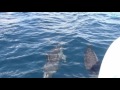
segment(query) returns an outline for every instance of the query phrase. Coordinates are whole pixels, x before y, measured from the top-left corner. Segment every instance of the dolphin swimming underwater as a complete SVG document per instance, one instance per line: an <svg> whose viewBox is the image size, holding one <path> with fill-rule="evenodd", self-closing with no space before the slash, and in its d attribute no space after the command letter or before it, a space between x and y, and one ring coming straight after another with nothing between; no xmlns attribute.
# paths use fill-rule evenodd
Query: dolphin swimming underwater
<svg viewBox="0 0 120 90"><path fill-rule="evenodd" d="M63 54L63 50L61 46L59 45L58 45L53 49L52 49L50 53L47 54L48 58L49 63L50 62L54 62L62 60L66 60L66 56Z"/></svg>
<svg viewBox="0 0 120 90"><path fill-rule="evenodd" d="M55 48L50 51L47 55L47 62L44 66L43 69L44 73L43 78L51 78L54 73L56 73L56 72L59 68L59 62L62 60L66 60L66 56L63 54L63 50L61 46L59 45L58 44Z"/></svg>
<svg viewBox="0 0 120 90"><path fill-rule="evenodd" d="M52 78L53 73L56 73L57 69L58 71L59 66L59 62L54 62L50 63L52 62L47 62L44 66L44 73L43 78Z"/></svg>
<svg viewBox="0 0 120 90"><path fill-rule="evenodd" d="M92 45L88 45L88 46L84 54L84 62L86 69L90 71L91 73L95 73L98 74L100 67L101 63L99 61L97 56L95 52L92 48Z"/></svg>

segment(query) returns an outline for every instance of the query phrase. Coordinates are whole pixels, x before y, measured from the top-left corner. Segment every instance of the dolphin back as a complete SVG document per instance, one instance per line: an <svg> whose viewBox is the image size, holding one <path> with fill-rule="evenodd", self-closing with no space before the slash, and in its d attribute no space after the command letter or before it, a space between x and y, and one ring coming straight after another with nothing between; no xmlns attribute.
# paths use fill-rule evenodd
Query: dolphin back
<svg viewBox="0 0 120 90"><path fill-rule="evenodd" d="M96 63L98 62L98 57L97 57L95 52L94 51L91 46L88 46L84 55L84 61L86 69L90 70L90 68L91 70L93 66L97 64Z"/></svg>

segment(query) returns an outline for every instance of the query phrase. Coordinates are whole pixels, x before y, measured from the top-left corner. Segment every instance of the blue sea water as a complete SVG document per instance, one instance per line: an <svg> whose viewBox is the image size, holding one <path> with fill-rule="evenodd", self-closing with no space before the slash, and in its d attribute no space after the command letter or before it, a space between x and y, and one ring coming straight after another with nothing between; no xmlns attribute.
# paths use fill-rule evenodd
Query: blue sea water
<svg viewBox="0 0 120 90"><path fill-rule="evenodd" d="M1 12L0 15L0 78L42 78L43 76L43 67L47 60L46 53L50 51L58 42L61 43L64 49L64 53L67 57L65 62L61 62L58 70L53 76L53 78L83 78L98 77L94 75L92 77L86 69L85 70L84 61L84 55L85 49L89 43L90 44L93 45L93 48L97 55L100 61L102 61L106 51L109 46L114 40L120 36L120 13L118 12Z"/></svg>

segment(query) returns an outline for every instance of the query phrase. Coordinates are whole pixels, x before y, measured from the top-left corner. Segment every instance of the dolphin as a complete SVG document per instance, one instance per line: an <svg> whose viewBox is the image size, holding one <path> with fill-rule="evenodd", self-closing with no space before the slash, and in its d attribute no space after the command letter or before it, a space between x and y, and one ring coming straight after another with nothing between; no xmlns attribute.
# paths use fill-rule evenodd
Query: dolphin
<svg viewBox="0 0 120 90"><path fill-rule="evenodd" d="M63 53L63 50L61 46L59 45L58 45L50 51L47 55L47 62L44 66L43 69L44 73L43 78L52 78L52 76L55 72L56 74L56 72L59 68L59 62L62 60L66 61L66 57Z"/></svg>
<svg viewBox="0 0 120 90"><path fill-rule="evenodd" d="M66 57L63 53L62 47L58 45L53 49L52 49L50 53L47 54L48 58L48 61L53 62L55 62L61 60L66 60Z"/></svg>
<svg viewBox="0 0 120 90"><path fill-rule="evenodd" d="M44 73L43 78L52 78L52 76L55 72L56 74L57 69L58 71L59 66L59 62L54 62L50 63L52 62L47 62L44 66Z"/></svg>
<svg viewBox="0 0 120 90"><path fill-rule="evenodd" d="M99 61L97 56L95 52L92 48L92 45L88 45L86 50L84 54L84 62L86 69L90 71L91 73L95 73L98 74L100 67L100 63L101 65L100 61Z"/></svg>

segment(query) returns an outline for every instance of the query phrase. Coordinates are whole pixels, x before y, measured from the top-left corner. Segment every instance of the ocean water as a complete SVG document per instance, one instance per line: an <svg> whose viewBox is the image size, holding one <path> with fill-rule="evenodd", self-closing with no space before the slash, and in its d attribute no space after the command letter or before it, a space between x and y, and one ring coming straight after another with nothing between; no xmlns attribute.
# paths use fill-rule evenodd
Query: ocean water
<svg viewBox="0 0 120 90"><path fill-rule="evenodd" d="M66 55L66 62L60 62L60 66L58 70L53 76L53 78L86 78L97 77L97 75L90 75L88 71L85 69L84 62L84 53L86 48L88 44L91 44L99 59L99 61L102 61L106 51L109 46L114 40L120 36L120 13L118 12L1 12L0 15L0 78L43 78L43 66L45 65L47 58L46 53L48 52L55 47L56 43L60 43L64 49L63 53Z"/></svg>

